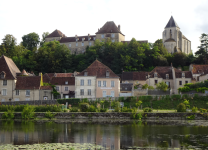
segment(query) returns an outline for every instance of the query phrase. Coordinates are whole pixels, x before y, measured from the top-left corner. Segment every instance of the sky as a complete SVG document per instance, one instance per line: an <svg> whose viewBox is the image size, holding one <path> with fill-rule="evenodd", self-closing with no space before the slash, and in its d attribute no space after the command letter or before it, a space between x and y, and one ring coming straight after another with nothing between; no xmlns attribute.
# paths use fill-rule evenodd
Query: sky
<svg viewBox="0 0 208 150"><path fill-rule="evenodd" d="M171 16L172 15L179 26L181 31L191 42L191 46L194 54L198 50L197 48L200 44L199 38L202 33L208 34L208 0L176 0L172 1L168 0L97 0L17 0L0 0L0 44L6 34L12 34L17 39L17 43L22 42L22 36L34 32L38 34L42 39L42 33L47 32L52 33L56 28L69 37L77 35L81 36L89 34L93 35L108 21L114 21L116 25L121 25L121 31L125 36L125 40L128 41L134 38L137 40L147 40L153 44L157 39L162 39L162 33Z"/></svg>

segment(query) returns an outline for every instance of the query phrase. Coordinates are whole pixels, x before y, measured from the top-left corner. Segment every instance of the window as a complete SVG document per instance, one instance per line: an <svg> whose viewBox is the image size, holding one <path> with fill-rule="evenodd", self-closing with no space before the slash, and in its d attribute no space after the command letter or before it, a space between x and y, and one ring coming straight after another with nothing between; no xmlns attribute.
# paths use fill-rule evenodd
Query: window
<svg viewBox="0 0 208 150"><path fill-rule="evenodd" d="M103 81L103 87L106 87L106 81Z"/></svg>
<svg viewBox="0 0 208 150"><path fill-rule="evenodd" d="M14 101L19 101L19 98L15 98Z"/></svg>
<svg viewBox="0 0 208 150"><path fill-rule="evenodd" d="M114 85L114 81L111 81L111 87L112 87L116 86Z"/></svg>
<svg viewBox="0 0 208 150"><path fill-rule="evenodd" d="M154 77L157 77L157 73L154 73Z"/></svg>
<svg viewBox="0 0 208 150"><path fill-rule="evenodd" d="M185 81L185 84L189 83L187 82L189 81Z"/></svg>
<svg viewBox="0 0 208 150"><path fill-rule="evenodd" d="M65 87L65 91L68 91L68 87Z"/></svg>
<svg viewBox="0 0 208 150"><path fill-rule="evenodd" d="M115 42L115 39L112 39L112 42Z"/></svg>
<svg viewBox="0 0 208 150"><path fill-rule="evenodd" d="M155 86L157 84L157 80L155 80Z"/></svg>
<svg viewBox="0 0 208 150"><path fill-rule="evenodd" d="M88 89L88 95L91 95L91 89Z"/></svg>
<svg viewBox="0 0 208 150"><path fill-rule="evenodd" d="M76 43L76 46L78 46L78 43Z"/></svg>
<svg viewBox="0 0 208 150"><path fill-rule="evenodd" d="M80 95L84 95L84 89L80 89Z"/></svg>
<svg viewBox="0 0 208 150"><path fill-rule="evenodd" d="M6 100L4 99L0 100L3 102Z"/></svg>
<svg viewBox="0 0 208 150"><path fill-rule="evenodd" d="M56 90L59 91L59 87L57 85Z"/></svg>
<svg viewBox="0 0 208 150"><path fill-rule="evenodd" d="M26 90L26 96L30 96L30 90Z"/></svg>
<svg viewBox="0 0 208 150"><path fill-rule="evenodd" d="M88 82L88 86L91 86L91 80L89 78Z"/></svg>
<svg viewBox="0 0 208 150"><path fill-rule="evenodd" d="M89 46L91 46L91 42L89 42Z"/></svg>
<svg viewBox="0 0 208 150"><path fill-rule="evenodd" d="M86 70L84 73L84 76L87 76L88 72Z"/></svg>
<svg viewBox="0 0 208 150"><path fill-rule="evenodd" d="M16 95L19 95L19 90L16 90Z"/></svg>
<svg viewBox="0 0 208 150"><path fill-rule="evenodd" d="M85 80L81 79L80 84L82 86L84 86L84 81Z"/></svg>
<svg viewBox="0 0 208 150"><path fill-rule="evenodd" d="M94 40L97 38L93 37Z"/></svg>
<svg viewBox="0 0 208 150"><path fill-rule="evenodd" d="M182 77L185 77L185 73L182 73Z"/></svg>
<svg viewBox="0 0 208 150"><path fill-rule="evenodd" d="M114 97L114 91L111 91L111 96Z"/></svg>
<svg viewBox="0 0 208 150"><path fill-rule="evenodd" d="M170 82L166 82L166 84L168 87L169 89L170 85Z"/></svg>
<svg viewBox="0 0 208 150"><path fill-rule="evenodd" d="M111 33L111 37L114 38L115 36L114 32L112 35Z"/></svg>
<svg viewBox="0 0 208 150"><path fill-rule="evenodd" d="M179 85L182 85L182 81L179 81Z"/></svg>
<svg viewBox="0 0 208 150"><path fill-rule="evenodd" d="M98 87L101 87L101 81L98 81Z"/></svg>
<svg viewBox="0 0 208 150"><path fill-rule="evenodd" d="M166 74L166 79L169 79L169 74Z"/></svg>
<svg viewBox="0 0 208 150"><path fill-rule="evenodd" d="M69 47L71 47L71 44L69 44Z"/></svg>
<svg viewBox="0 0 208 150"><path fill-rule="evenodd" d="M82 41L86 40L84 39L86 38L82 38Z"/></svg>
<svg viewBox="0 0 208 150"><path fill-rule="evenodd" d="M5 73L3 71L1 74L1 79L4 79L5 77Z"/></svg>
<svg viewBox="0 0 208 150"><path fill-rule="evenodd" d="M7 95L7 90L5 89L2 90L2 95L5 95L3 96Z"/></svg>
<svg viewBox="0 0 208 150"><path fill-rule="evenodd" d="M89 40L92 38L88 37L88 41Z"/></svg>
<svg viewBox="0 0 208 150"><path fill-rule="evenodd" d="M82 42L82 46L84 46L84 42Z"/></svg>
<svg viewBox="0 0 208 150"><path fill-rule="evenodd" d="M3 86L6 86L7 84L7 80L3 80Z"/></svg>
<svg viewBox="0 0 208 150"><path fill-rule="evenodd" d="M108 71L106 71L106 77L109 77L110 72Z"/></svg>
<svg viewBox="0 0 208 150"><path fill-rule="evenodd" d="M103 97L106 97L106 91L103 91Z"/></svg>
<svg viewBox="0 0 208 150"><path fill-rule="evenodd" d="M102 33L101 38L104 38L104 34L103 35Z"/></svg>
<svg viewBox="0 0 208 150"><path fill-rule="evenodd" d="M68 81L65 81L65 85L68 85Z"/></svg>

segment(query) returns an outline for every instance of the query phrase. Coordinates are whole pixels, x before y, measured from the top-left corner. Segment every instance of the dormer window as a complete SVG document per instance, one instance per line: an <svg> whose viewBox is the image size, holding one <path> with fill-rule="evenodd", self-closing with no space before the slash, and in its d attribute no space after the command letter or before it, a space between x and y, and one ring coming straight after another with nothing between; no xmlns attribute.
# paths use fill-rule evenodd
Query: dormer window
<svg viewBox="0 0 208 150"><path fill-rule="evenodd" d="M65 81L65 85L68 85L68 81Z"/></svg>
<svg viewBox="0 0 208 150"><path fill-rule="evenodd" d="M5 77L5 73L3 71L0 75L1 79L4 79Z"/></svg>
<svg viewBox="0 0 208 150"><path fill-rule="evenodd" d="M82 41L86 40L84 39L86 38L82 38Z"/></svg>
<svg viewBox="0 0 208 150"><path fill-rule="evenodd" d="M185 73L182 73L182 77L185 77Z"/></svg>
<svg viewBox="0 0 208 150"><path fill-rule="evenodd" d="M88 72L86 70L84 73L84 76L87 76L88 74Z"/></svg>
<svg viewBox="0 0 208 150"><path fill-rule="evenodd" d="M80 38L76 38L76 41L80 40L78 39Z"/></svg>
<svg viewBox="0 0 208 150"><path fill-rule="evenodd" d="M110 73L109 71L106 71L106 77L109 77Z"/></svg>
<svg viewBox="0 0 208 150"><path fill-rule="evenodd" d="M92 38L88 37L88 41L89 40Z"/></svg>
<svg viewBox="0 0 208 150"><path fill-rule="evenodd" d="M169 79L169 74L166 74L166 79Z"/></svg>
<svg viewBox="0 0 208 150"><path fill-rule="evenodd" d="M157 77L157 73L154 73L154 77Z"/></svg>

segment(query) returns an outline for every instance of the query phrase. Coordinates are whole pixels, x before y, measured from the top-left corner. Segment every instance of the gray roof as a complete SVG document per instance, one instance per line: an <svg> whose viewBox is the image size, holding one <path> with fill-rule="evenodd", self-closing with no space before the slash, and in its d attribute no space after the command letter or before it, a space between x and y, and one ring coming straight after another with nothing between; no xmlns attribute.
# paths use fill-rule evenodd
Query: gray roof
<svg viewBox="0 0 208 150"><path fill-rule="evenodd" d="M172 15L171 17L165 28L174 27L178 27L179 29L179 27L173 17Z"/></svg>
<svg viewBox="0 0 208 150"><path fill-rule="evenodd" d="M133 83L120 83L120 91L132 91Z"/></svg>

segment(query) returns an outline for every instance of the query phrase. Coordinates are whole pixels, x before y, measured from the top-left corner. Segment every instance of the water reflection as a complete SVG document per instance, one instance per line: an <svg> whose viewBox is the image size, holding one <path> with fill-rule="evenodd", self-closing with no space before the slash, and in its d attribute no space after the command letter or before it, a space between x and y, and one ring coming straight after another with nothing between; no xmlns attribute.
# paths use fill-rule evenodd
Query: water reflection
<svg viewBox="0 0 208 150"><path fill-rule="evenodd" d="M157 147L165 149L170 148L179 148L182 146L189 148L195 146L199 148L206 149L208 146L208 127L179 126L157 125L150 125L143 123L139 122L131 124L122 125L102 124L94 124L88 123L82 124L77 123L61 124L50 122L44 123L24 122L14 123L14 121L5 121L0 123L0 144L13 144L15 145L24 144L45 143L43 142L52 143L90 143L100 145L111 150L117 150L132 147Z"/></svg>

